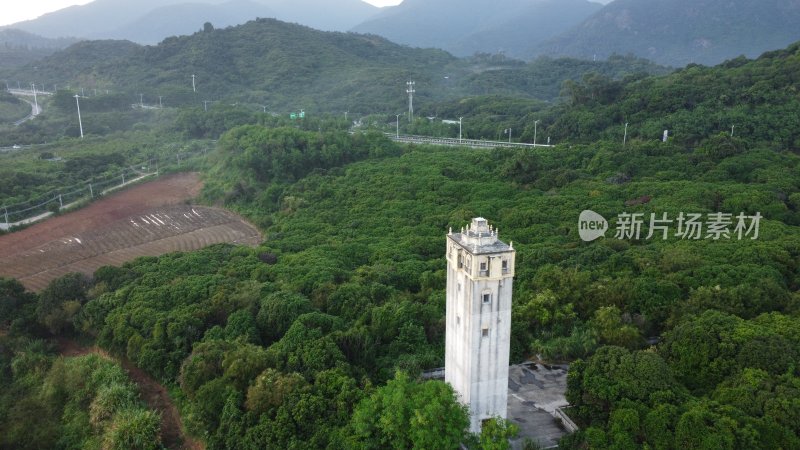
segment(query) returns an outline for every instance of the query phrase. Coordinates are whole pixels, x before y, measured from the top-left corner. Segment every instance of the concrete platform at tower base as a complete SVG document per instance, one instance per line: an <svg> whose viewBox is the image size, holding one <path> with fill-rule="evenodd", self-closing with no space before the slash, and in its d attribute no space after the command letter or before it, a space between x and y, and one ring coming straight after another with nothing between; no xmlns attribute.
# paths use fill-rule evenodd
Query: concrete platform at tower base
<svg viewBox="0 0 800 450"><path fill-rule="evenodd" d="M507 418L519 427L520 431L518 437L511 441L513 449L522 449L526 440L534 441L542 448L556 448L561 437L570 432L571 424L564 425L565 420L555 419L568 404L565 397L568 365L546 365L530 362L509 366L509 378L507 412ZM444 379L444 367L423 372L421 379Z"/></svg>
<svg viewBox="0 0 800 450"><path fill-rule="evenodd" d="M513 448L521 449L526 439L534 441L542 448L553 448L557 447L559 439L570 431L561 422L555 418L556 410L568 405L565 396L568 365L550 366L533 363L526 363L509 367L509 384L507 418L519 427L520 431L518 438L512 441Z"/></svg>

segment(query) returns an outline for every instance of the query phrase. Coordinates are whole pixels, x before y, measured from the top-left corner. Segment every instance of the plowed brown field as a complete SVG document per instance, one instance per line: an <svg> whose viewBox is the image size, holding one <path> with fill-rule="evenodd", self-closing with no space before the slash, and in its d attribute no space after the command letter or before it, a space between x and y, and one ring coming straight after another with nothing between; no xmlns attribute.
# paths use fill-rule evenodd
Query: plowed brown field
<svg viewBox="0 0 800 450"><path fill-rule="evenodd" d="M174 251L191 251L216 243L232 243L255 245L261 242L261 236L257 229L229 211L201 206L193 206L186 204L199 193L202 183L196 173L174 175L133 187L95 202L85 208L47 220L20 231L0 237L0 276L17 278L29 289L36 291L43 289L51 280L69 272L80 272L90 274L103 265L119 265L140 256L156 256Z"/></svg>

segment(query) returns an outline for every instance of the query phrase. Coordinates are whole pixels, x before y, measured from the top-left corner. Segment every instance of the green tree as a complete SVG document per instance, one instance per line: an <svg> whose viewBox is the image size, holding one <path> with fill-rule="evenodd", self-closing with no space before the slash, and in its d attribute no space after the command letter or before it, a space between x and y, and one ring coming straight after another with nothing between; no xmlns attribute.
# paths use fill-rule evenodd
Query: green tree
<svg viewBox="0 0 800 450"><path fill-rule="evenodd" d="M397 372L395 378L360 402L356 408L351 423L354 441L361 448L391 448L395 449L422 448L455 449L465 442L469 422L467 409L458 402L455 393L449 385L439 381L415 382L402 372Z"/></svg>
<svg viewBox="0 0 800 450"><path fill-rule="evenodd" d="M497 417L483 421L481 432L479 436L479 445L482 450L506 450L511 448L509 439L515 438L519 432L519 427L508 420Z"/></svg>

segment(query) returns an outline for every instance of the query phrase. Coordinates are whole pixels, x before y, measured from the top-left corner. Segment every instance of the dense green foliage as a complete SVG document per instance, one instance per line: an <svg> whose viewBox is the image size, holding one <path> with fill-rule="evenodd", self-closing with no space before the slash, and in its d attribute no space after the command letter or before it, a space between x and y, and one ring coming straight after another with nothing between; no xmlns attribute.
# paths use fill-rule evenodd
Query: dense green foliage
<svg viewBox="0 0 800 450"><path fill-rule="evenodd" d="M463 431L469 424L467 409L459 403L451 387L444 382L438 381L423 383L415 383L402 373L398 373L397 377L378 389L368 398L361 401L353 413L352 425L356 447L375 449L435 448L440 449L459 449L464 437ZM439 428L440 434L429 433L431 428Z"/></svg>
<svg viewBox="0 0 800 450"><path fill-rule="evenodd" d="M495 55L476 55L470 60L494 66L491 70L482 71L468 76L461 83L467 93L473 95L489 94L522 97L530 97L543 100L553 100L559 98L562 83L567 80L578 81L585 74L592 73L599 74L614 80L620 80L628 76L639 74L664 74L668 72L667 68L630 55L624 56L613 54L606 59L594 61L586 59L558 58L540 57L526 64L512 60L501 60L499 64Z"/></svg>
<svg viewBox="0 0 800 450"><path fill-rule="evenodd" d="M131 449L154 450L160 448L160 417L154 412L146 409L139 399L139 393L120 366L100 356L55 357L46 342L22 336L11 338L0 336L0 449L29 449L52 448L77 449Z"/></svg>
<svg viewBox="0 0 800 450"><path fill-rule="evenodd" d="M31 111L31 106L27 103L11 95L4 91L0 92L0 123L12 123L27 116Z"/></svg>
<svg viewBox="0 0 800 450"><path fill-rule="evenodd" d="M746 448L755 449L798 448L800 443L800 379L797 375L797 356L800 352L800 320L776 313L764 314L750 320L715 311L707 311L700 315L689 317L673 329L656 351L630 351L617 347L604 347L587 362L577 362L570 368L568 398L575 412L573 416L589 427L567 440L571 443L584 442L591 448L640 448L725 449Z"/></svg>
<svg viewBox="0 0 800 450"><path fill-rule="evenodd" d="M766 53L756 60L737 58L715 67L691 65L668 76L643 78L638 81L625 83L597 75L586 76L581 82L566 82L564 88L568 105L553 110L545 122L548 132L560 141L565 139L589 142L601 138L622 140L625 122L629 123L628 136L645 140L658 140L666 128L677 142L694 147L702 145L706 139L707 152L726 154L744 151L742 144L722 144L716 136L720 133L730 133L733 125L733 134L752 142L762 142L777 149L800 150L800 131L796 125L800 120L800 42L782 50Z"/></svg>
<svg viewBox="0 0 800 450"><path fill-rule="evenodd" d="M95 188L101 189L120 182L120 174L124 172L129 179L136 175L137 171L154 172L157 166L163 172L178 166L175 154L198 155L212 145L208 140L188 140L176 134L141 132L116 133L107 137L88 137L84 140L68 139L52 145L45 145L19 151L0 154L0 206L7 206L10 213L53 198L60 193L66 195L77 190L86 190L89 182L95 183ZM183 168L187 165L184 159Z"/></svg>

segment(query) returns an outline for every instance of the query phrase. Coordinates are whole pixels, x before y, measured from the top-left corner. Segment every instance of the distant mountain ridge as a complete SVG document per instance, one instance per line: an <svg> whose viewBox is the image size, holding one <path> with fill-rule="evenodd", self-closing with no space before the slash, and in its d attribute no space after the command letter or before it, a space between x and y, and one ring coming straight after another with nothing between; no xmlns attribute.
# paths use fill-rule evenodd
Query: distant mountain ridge
<svg viewBox="0 0 800 450"><path fill-rule="evenodd" d="M8 47L18 47L44 49L63 49L77 42L77 39L71 38L60 38L58 39L48 38L21 30L9 28L0 29L0 45Z"/></svg>
<svg viewBox="0 0 800 450"><path fill-rule="evenodd" d="M377 34L399 43L412 46L441 48L459 56L467 56L477 53L502 53L517 57L522 56L534 45L567 30L601 8L599 4L584 0L406 0L400 5L382 10L377 16L353 28L355 32Z"/></svg>
<svg viewBox="0 0 800 450"><path fill-rule="evenodd" d="M202 28L204 23L208 22L217 27L226 27L240 24L258 17L274 17L275 13L265 5L249 0L232 0L222 4L188 3L182 3L160 7L152 10L138 19L112 31L91 35L90 38L101 39L119 39L128 40L142 44L156 44L165 37L170 36L191 34Z"/></svg>
<svg viewBox="0 0 800 450"><path fill-rule="evenodd" d="M239 26L224 28L207 27L189 36L171 37L154 46L143 46L124 40L83 41L28 66L0 72L0 79L34 80L38 83L89 89L153 98L162 95L167 106L203 105L203 101L223 100L280 109L292 108L310 111L402 111L406 109L406 81L416 80L418 104L477 95L501 95L550 101L559 95L562 80L580 78L587 72L597 72L616 79L630 73L658 73L664 69L642 60L620 57L601 62L541 59L528 64L496 55L459 59L442 50L410 48L373 35L321 31L272 19L258 19ZM192 75L196 76L197 93L192 90Z"/></svg>
<svg viewBox="0 0 800 450"><path fill-rule="evenodd" d="M765 51L782 48L800 39L800 0L615 0L575 27L541 45L532 45L526 57L541 55L566 56L581 58L604 58L614 53L624 54L629 53L666 65L683 66L689 63L712 65L740 55L755 57Z"/></svg>
<svg viewBox="0 0 800 450"><path fill-rule="evenodd" d="M145 44L154 44L169 36L182 35L201 29L206 21L217 27L236 25L260 17L272 17L330 31L345 31L377 13L380 9L360 0L338 0L335 9L323 0L96 0L85 5L68 7L42 16L36 19L16 23L5 27L22 30L49 38L72 37L86 39L126 39Z"/></svg>
<svg viewBox="0 0 800 450"><path fill-rule="evenodd" d="M72 38L50 39L20 30L7 28L5 29L0 29L0 69L4 68L19 67L52 54L58 50L63 49L77 42L77 39Z"/></svg>

